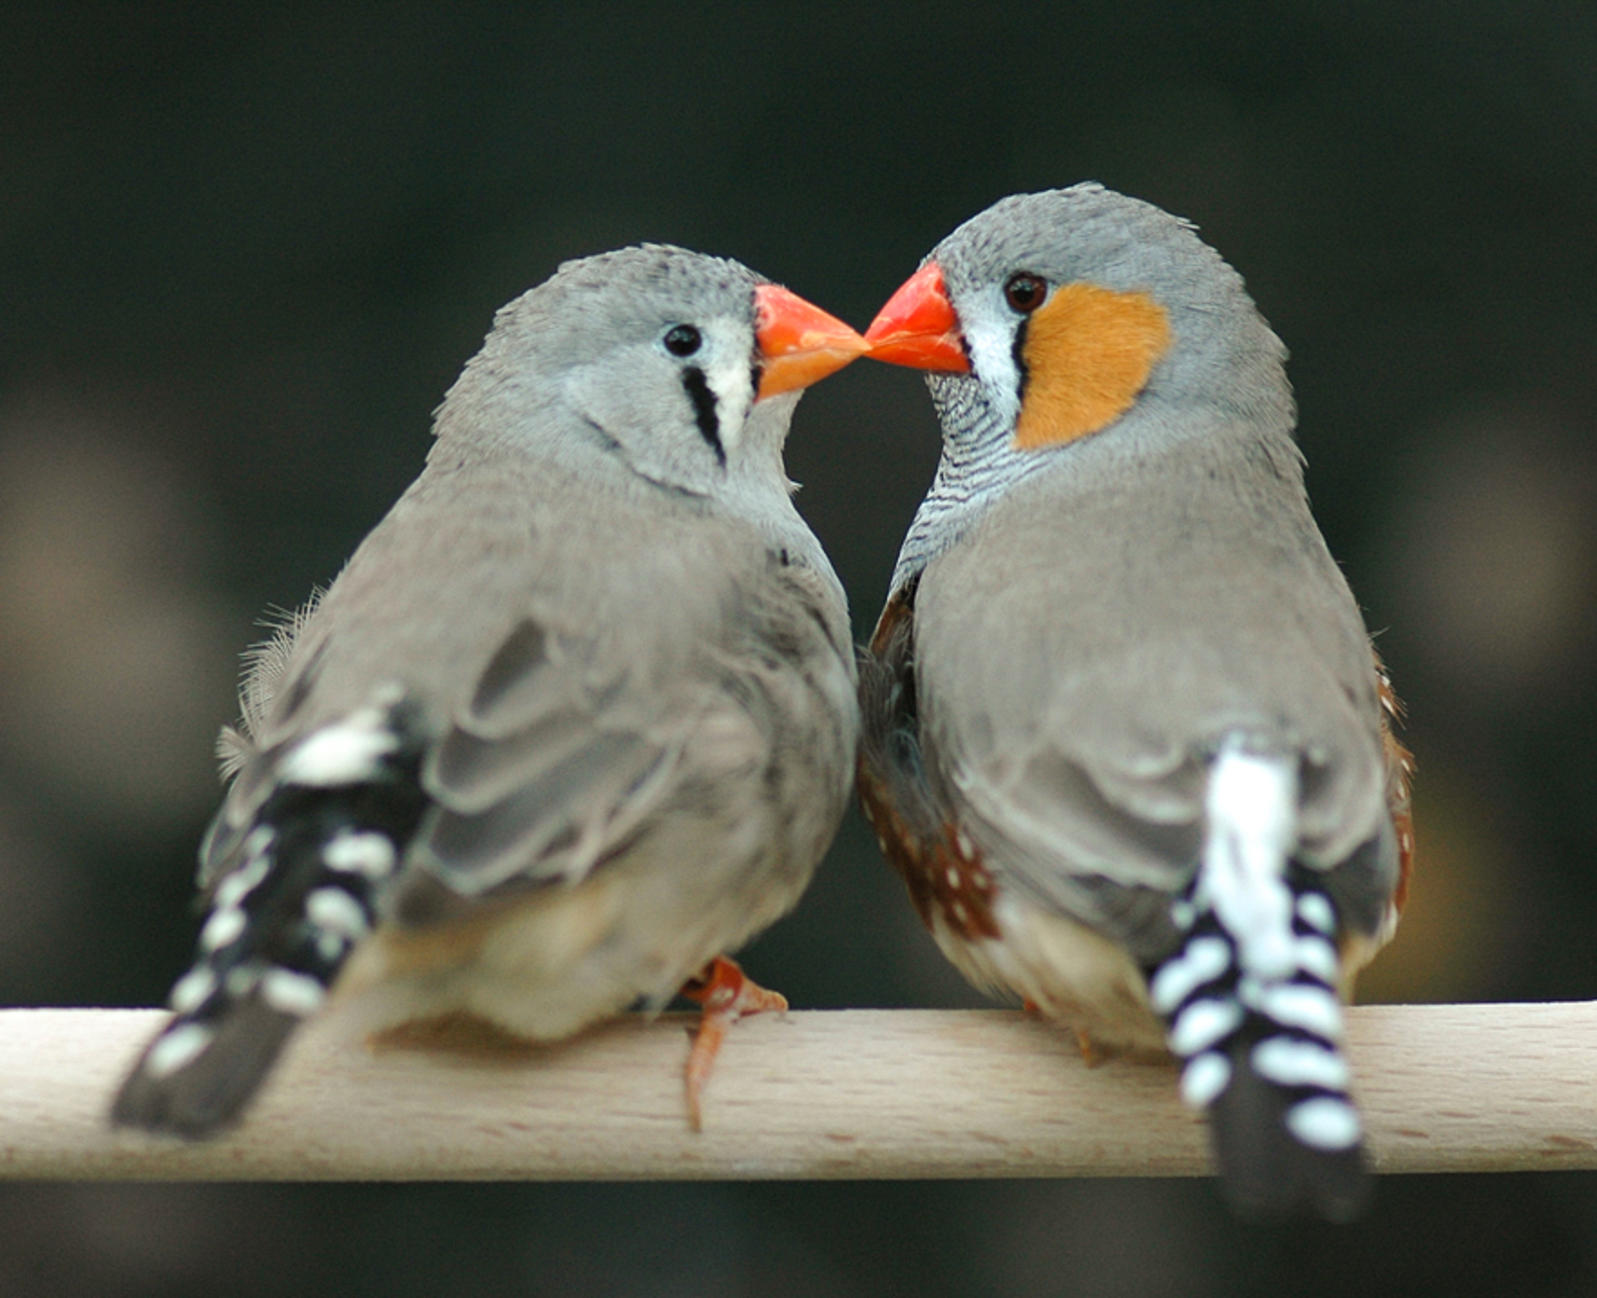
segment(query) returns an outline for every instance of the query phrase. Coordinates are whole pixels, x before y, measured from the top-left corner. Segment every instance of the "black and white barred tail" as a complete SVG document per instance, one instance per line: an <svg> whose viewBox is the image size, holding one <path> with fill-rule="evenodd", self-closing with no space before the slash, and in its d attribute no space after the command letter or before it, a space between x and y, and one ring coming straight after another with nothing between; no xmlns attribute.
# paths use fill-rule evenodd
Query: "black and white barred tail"
<svg viewBox="0 0 1597 1298"><path fill-rule="evenodd" d="M1211 775L1205 855L1190 894L1174 907L1182 945L1150 973L1151 1004L1168 1025L1168 1045L1182 1063L1181 1091L1186 1102L1209 1113L1212 1139L1224 1191L1238 1210L1253 1215L1308 1214L1339 1221L1355 1216L1370 1193L1359 1116L1349 1094L1350 1072L1342 1049L1343 1015L1338 988L1337 913L1313 872L1290 863L1296 810L1296 766L1232 748L1221 753Z"/></svg>
<svg viewBox="0 0 1597 1298"><path fill-rule="evenodd" d="M394 872L426 804L418 782L419 746L409 734L402 709L371 707L318 730L287 747L276 759L269 794L213 888L193 967L172 987L172 1018L146 1049L113 1102L112 1122L195 1139L234 1123L261 1084L292 1031L321 1005L352 949L374 925L377 894Z"/></svg>

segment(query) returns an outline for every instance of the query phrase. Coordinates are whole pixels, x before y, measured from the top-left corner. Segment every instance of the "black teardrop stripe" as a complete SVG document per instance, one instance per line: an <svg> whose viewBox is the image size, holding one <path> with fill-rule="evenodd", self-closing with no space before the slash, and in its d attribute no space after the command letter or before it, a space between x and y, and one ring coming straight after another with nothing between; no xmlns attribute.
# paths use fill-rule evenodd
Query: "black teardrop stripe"
<svg viewBox="0 0 1597 1298"><path fill-rule="evenodd" d="M1022 317L1017 324L1012 349L1012 355L1018 377L1017 396L1017 407L1023 407L1029 381L1029 369L1024 356L1025 346L1028 335L1029 317Z"/></svg>
<svg viewBox="0 0 1597 1298"><path fill-rule="evenodd" d="M683 384L693 408L697 426L706 443L710 446L722 468L726 466L726 456L720 435L717 408L717 399L709 386L704 372L697 367L687 367L683 373Z"/></svg>

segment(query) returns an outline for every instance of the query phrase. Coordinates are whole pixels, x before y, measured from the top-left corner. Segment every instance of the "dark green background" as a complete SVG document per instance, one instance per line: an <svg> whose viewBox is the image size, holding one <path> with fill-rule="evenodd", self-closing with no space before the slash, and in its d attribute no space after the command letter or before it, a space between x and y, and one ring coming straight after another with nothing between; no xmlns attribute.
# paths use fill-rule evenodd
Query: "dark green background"
<svg viewBox="0 0 1597 1298"><path fill-rule="evenodd" d="M702 7L13 5L0 10L0 1003L157 1004L189 954L191 850L217 792L208 753L259 610L296 604L336 567L421 464L432 409L503 303L572 255L657 238L736 256L860 325L946 230L1004 193L1095 178L1191 217L1236 266L1291 349L1314 504L1412 712L1422 866L1404 933L1365 979L1368 997L1414 1001L1597 996L1593 655L1597 642L1597 6L1572 4L1215 5L1089 0L1067 5ZM1597 1175L1387 1179L1368 1220L1348 1230L1243 1227L1227 1220L1207 1182L412 1187L0 1187L0 1290L8 1294L631 1292L642 1294L1587 1294L1597 1289ZM935 462L935 432L918 378L861 364L804 400L789 449L802 507L835 557L863 636L877 612L898 540ZM745 962L800 1007L979 1004L941 962L853 816L810 896Z"/></svg>

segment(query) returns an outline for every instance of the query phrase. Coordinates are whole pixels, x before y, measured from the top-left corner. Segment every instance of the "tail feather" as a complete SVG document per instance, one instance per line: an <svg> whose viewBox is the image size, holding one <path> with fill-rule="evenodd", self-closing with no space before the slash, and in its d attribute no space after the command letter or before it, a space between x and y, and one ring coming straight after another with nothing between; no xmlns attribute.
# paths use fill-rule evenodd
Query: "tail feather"
<svg viewBox="0 0 1597 1298"><path fill-rule="evenodd" d="M426 805L418 782L419 752L398 712L367 709L311 735L280 756L276 787L241 841L234 862L217 878L193 966L174 986L170 999L173 1017L149 1044L116 1096L110 1115L114 1124L200 1139L236 1122L297 1026L321 1006L355 944L374 926L380 888L392 875Z"/></svg>
<svg viewBox="0 0 1597 1298"><path fill-rule="evenodd" d="M234 1123L259 1088L300 1018L270 1008L256 995L229 1004L214 1022L200 1016L177 1016L150 1045L118 1093L111 1112L113 1124L202 1140Z"/></svg>
<svg viewBox="0 0 1597 1298"><path fill-rule="evenodd" d="M1168 1023L1170 1048L1183 1063L1182 1094L1189 1104L1207 1110L1224 1192L1240 1211L1252 1215L1311 1214L1338 1221L1355 1216L1370 1193L1359 1118L1348 1091L1350 1073L1341 1048L1343 1016L1339 993L1336 907L1310 871L1290 863L1296 796L1295 770L1288 760L1227 749L1217 759L1210 780L1208 840L1191 893L1174 908L1183 941L1150 975L1151 1003Z"/></svg>

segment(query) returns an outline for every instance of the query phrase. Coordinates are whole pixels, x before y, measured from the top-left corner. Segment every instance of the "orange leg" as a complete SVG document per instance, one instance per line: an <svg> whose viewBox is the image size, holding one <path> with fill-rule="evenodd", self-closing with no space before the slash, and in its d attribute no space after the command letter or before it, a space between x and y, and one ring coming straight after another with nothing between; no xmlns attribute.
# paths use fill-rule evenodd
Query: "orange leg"
<svg viewBox="0 0 1597 1298"><path fill-rule="evenodd" d="M781 994L762 987L746 976L736 962L718 955L698 976L683 987L679 994L702 1005L702 1016L685 1071L686 1093L691 1128L696 1131L702 1130L700 1098L729 1027L744 1015L766 1011L785 1011L789 1004Z"/></svg>
<svg viewBox="0 0 1597 1298"><path fill-rule="evenodd" d="M1066 1020L1065 1024L1073 1035L1085 1065L1089 1068L1095 1068L1102 1064L1109 1056L1095 1044L1086 1028L1072 1025ZM1023 1012L1029 1015L1048 1017L1045 1011L1033 1000L1028 997L1023 999Z"/></svg>

